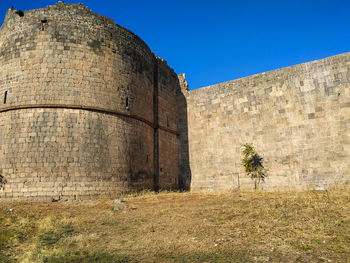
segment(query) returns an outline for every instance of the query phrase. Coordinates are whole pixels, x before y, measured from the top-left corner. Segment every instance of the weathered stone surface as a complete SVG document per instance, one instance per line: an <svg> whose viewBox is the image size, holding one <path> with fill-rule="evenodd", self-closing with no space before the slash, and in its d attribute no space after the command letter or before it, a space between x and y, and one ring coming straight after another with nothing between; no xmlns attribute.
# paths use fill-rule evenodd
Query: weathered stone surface
<svg viewBox="0 0 350 263"><path fill-rule="evenodd" d="M82 4L65 4L60 2L56 5L41 9L25 11L18 16L18 10L9 9L0 31L0 173L2 177L0 191L0 199L61 200L78 200L94 198L98 196L112 196L121 192L158 188L163 189L177 189L178 173L178 157L176 92L178 88L177 76L172 69L167 66L166 62L154 55L145 43L130 31L116 24L110 19L92 12Z"/></svg>
<svg viewBox="0 0 350 263"><path fill-rule="evenodd" d="M113 200L112 205L112 210L115 211L120 211L125 209L126 205L124 200L120 199L115 199L117 200Z"/></svg>
<svg viewBox="0 0 350 263"><path fill-rule="evenodd" d="M191 183L192 189L227 189L240 187L252 189L252 181L245 176L241 161L241 145L245 143L254 143L259 154L263 156L269 177L263 187L267 189L300 188L325 188L331 185L339 185L350 184L350 114L350 52L341 55L268 72L187 92L189 159L192 177Z"/></svg>
<svg viewBox="0 0 350 263"><path fill-rule="evenodd" d="M253 143L264 158L268 175L264 189L302 188L325 189L330 185L342 185L350 183L350 133L350 53L273 71L190 91L184 75L176 75L166 62L155 55L141 39L128 30L116 24L110 19L92 12L86 6L59 2L54 6L23 12L10 8L0 31L0 200L24 199L53 201L90 199L100 196L113 196L122 192L150 189L214 189L251 188L253 183L244 174L241 162L241 144Z"/></svg>

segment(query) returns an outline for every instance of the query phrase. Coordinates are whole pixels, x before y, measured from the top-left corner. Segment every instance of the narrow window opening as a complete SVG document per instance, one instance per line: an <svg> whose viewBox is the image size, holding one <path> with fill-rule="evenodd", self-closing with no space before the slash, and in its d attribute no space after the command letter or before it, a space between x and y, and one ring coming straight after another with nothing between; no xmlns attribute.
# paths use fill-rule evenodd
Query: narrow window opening
<svg viewBox="0 0 350 263"><path fill-rule="evenodd" d="M166 127L169 127L169 123L168 116L166 116Z"/></svg>
<svg viewBox="0 0 350 263"><path fill-rule="evenodd" d="M126 97L125 106L126 104L126 109L130 108L129 107L129 99L130 98Z"/></svg>
<svg viewBox="0 0 350 263"><path fill-rule="evenodd" d="M7 95L8 91L5 91L4 96L4 104L6 104L7 100Z"/></svg>
<svg viewBox="0 0 350 263"><path fill-rule="evenodd" d="M20 10L16 10L16 12L15 12L18 16L23 17L24 16L24 12Z"/></svg>
<svg viewBox="0 0 350 263"><path fill-rule="evenodd" d="M48 22L47 19L42 19L41 22L41 30L44 31L45 29L45 24Z"/></svg>

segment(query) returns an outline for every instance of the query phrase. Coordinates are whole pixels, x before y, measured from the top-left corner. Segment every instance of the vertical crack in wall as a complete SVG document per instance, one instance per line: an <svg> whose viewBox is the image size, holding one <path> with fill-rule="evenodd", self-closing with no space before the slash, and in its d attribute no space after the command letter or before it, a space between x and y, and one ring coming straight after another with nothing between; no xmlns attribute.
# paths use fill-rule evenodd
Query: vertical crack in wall
<svg viewBox="0 0 350 263"><path fill-rule="evenodd" d="M159 127L158 118L158 70L159 70L158 66L158 62L156 58L155 57L154 63L153 84L154 88L153 97L153 104L154 110L153 108L154 118L154 191L159 191L159 134L158 125Z"/></svg>

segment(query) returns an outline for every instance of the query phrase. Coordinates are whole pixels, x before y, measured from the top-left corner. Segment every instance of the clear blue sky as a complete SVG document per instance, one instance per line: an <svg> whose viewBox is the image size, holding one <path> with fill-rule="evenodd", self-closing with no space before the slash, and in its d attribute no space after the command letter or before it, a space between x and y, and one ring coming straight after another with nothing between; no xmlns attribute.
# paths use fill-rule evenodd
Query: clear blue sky
<svg viewBox="0 0 350 263"><path fill-rule="evenodd" d="M79 0L95 12L114 19L119 24L131 30L143 39L157 55L165 59L172 68L178 73L185 73L191 89L194 89L250 75L326 57L350 51L350 0L241 0L237 1L221 0L212 1L200 0L123 0L107 1ZM23 10L39 8L56 3L58 1L20 0L1 0L0 5L1 16L3 17L10 6ZM63 1L69 3L76 3L79 1Z"/></svg>

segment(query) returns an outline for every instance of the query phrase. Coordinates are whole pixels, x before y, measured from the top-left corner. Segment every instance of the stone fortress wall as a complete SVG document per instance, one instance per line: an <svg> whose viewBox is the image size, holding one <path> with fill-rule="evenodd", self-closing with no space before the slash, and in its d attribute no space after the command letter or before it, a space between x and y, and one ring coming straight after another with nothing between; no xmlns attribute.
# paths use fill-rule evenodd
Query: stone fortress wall
<svg viewBox="0 0 350 263"><path fill-rule="evenodd" d="M105 17L94 13L82 4L66 4L59 2L54 6L22 12L10 7L0 31L0 200L26 199L35 201L92 199L101 196L111 197L119 193L147 189L223 189L252 188L252 181L245 176L241 162L241 145L252 142L264 159L268 177L263 189L308 188L319 188L350 183L350 86L350 53L273 71L190 91L184 75L176 75L166 62L155 55L139 37Z"/></svg>
<svg viewBox="0 0 350 263"><path fill-rule="evenodd" d="M109 196L122 192L156 188L165 189L177 188L178 180L178 155L176 94L178 87L177 75L167 66L166 62L154 55L145 43L130 31L116 24L110 19L94 13L82 4L65 4L61 2L46 8L22 12L13 8L9 9L0 32L0 199L63 200L68 199L77 200L88 199L98 196Z"/></svg>
<svg viewBox="0 0 350 263"><path fill-rule="evenodd" d="M244 173L242 162L242 144L252 143L263 158L268 177L262 187L271 190L275 189L300 188L322 189L332 185L350 185L350 52L340 55L294 66L280 69L187 92L189 159L192 189L221 189L252 188L252 182Z"/></svg>

